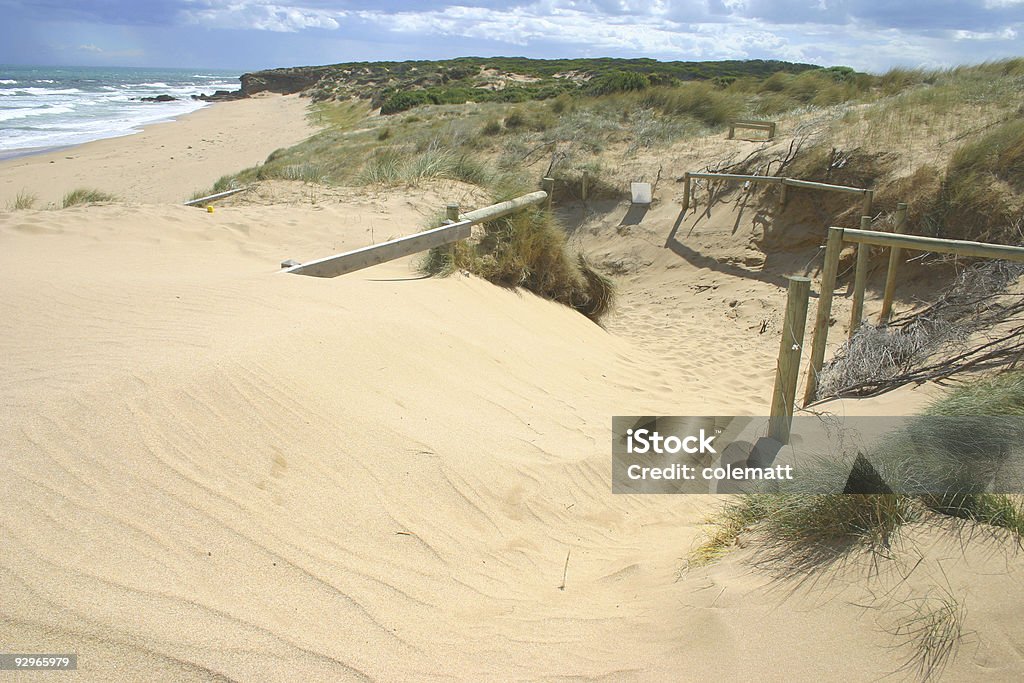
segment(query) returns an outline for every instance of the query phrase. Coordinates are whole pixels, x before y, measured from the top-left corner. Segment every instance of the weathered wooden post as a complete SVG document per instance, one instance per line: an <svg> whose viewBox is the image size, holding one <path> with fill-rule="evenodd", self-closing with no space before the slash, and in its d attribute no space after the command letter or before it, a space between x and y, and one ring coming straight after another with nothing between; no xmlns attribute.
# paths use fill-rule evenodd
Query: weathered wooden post
<svg viewBox="0 0 1024 683"><path fill-rule="evenodd" d="M446 220L452 223L458 222L459 218L459 204L455 203L447 203L446 206Z"/></svg>
<svg viewBox="0 0 1024 683"><path fill-rule="evenodd" d="M547 194L546 207L547 210L551 210L553 201L554 185L555 182L553 178L549 177L544 177L542 180L542 187Z"/></svg>
<svg viewBox="0 0 1024 683"><path fill-rule="evenodd" d="M684 172L683 179L684 186L683 191L682 211L684 215L689 209L691 198L691 177L689 172Z"/></svg>
<svg viewBox="0 0 1024 683"><path fill-rule="evenodd" d="M870 245L862 242L857 244L857 251L853 298L849 336L852 339L863 320L863 309L870 252ZM860 230L870 230L872 221L870 216L861 216Z"/></svg>
<svg viewBox="0 0 1024 683"><path fill-rule="evenodd" d="M839 260L843 239L843 227L830 227L823 266L821 287L812 342L811 358L805 386L804 406L808 405L815 397L818 379L823 364L831 315L831 307L838 270Z"/></svg>
<svg viewBox="0 0 1024 683"><path fill-rule="evenodd" d="M582 176L582 182L581 193L582 201L586 202L588 197L589 183L589 172L586 170L584 170Z"/></svg>
<svg viewBox="0 0 1024 683"><path fill-rule="evenodd" d="M886 324L890 318L896 283L898 266L901 255L901 248L891 246L882 307L879 319L879 324ZM906 232L907 212L908 208L907 203L897 203L894 233L901 234Z"/></svg>
<svg viewBox="0 0 1024 683"><path fill-rule="evenodd" d="M735 125L734 123L730 123L728 132L728 136L727 139L734 139L735 131Z"/></svg>
<svg viewBox="0 0 1024 683"><path fill-rule="evenodd" d="M786 178L782 178L779 184L780 188L779 201L779 207L784 209L787 199L787 189L788 187Z"/></svg>
<svg viewBox="0 0 1024 683"><path fill-rule="evenodd" d="M769 123L768 139L770 140L774 139L776 132L776 122L773 121Z"/></svg>
<svg viewBox="0 0 1024 683"><path fill-rule="evenodd" d="M788 444L792 422L807 315L811 280L807 277L791 276L789 280L785 318L777 365L776 378L771 407L768 436L783 444Z"/></svg>
<svg viewBox="0 0 1024 683"><path fill-rule="evenodd" d="M867 189L863 191L861 216L871 216L873 207L873 190Z"/></svg>

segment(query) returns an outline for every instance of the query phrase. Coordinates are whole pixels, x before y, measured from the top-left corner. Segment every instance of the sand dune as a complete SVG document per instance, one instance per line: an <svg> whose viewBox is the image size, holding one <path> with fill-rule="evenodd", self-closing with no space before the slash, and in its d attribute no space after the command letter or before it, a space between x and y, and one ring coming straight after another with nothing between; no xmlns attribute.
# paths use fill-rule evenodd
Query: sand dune
<svg viewBox="0 0 1024 683"><path fill-rule="evenodd" d="M679 572L719 499L708 496L614 496L609 492L611 417L617 414L755 414L767 410L782 298L775 281L736 277L663 248L675 215L668 201L635 226L615 229L624 206L595 218L576 237L594 258L621 262L623 305L604 329L562 306L466 276L423 279L407 259L332 280L278 274L282 258L308 259L416 230L452 189L422 190L337 197L321 204L227 205L212 213L171 205L120 205L0 214L3 412L0 416L0 545L0 617L4 651L76 651L84 680L650 680L879 678L906 663L907 648L894 647L891 630L909 604L899 600L945 583L967 599L971 637L946 675L961 680L1013 680L1024 668L1020 572L996 542L977 539L970 554L950 536L926 528L906 542L920 565L888 565L878 583L862 581L879 567L863 557L807 583L752 569L742 548L711 568ZM703 250L732 249L724 221L705 227Z"/></svg>

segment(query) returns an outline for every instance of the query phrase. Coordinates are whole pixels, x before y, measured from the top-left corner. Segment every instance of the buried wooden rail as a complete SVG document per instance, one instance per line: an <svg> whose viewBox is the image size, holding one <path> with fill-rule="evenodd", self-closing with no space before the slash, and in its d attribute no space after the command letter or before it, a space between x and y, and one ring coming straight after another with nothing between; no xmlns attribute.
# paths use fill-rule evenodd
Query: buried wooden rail
<svg viewBox="0 0 1024 683"><path fill-rule="evenodd" d="M776 127L776 122L770 121L739 120L729 122L728 139L735 139L735 128L746 128L756 130L764 130L767 134L767 140L771 140L775 137Z"/></svg>
<svg viewBox="0 0 1024 683"><path fill-rule="evenodd" d="M777 366L776 379L773 394L768 432L769 437L785 445L789 442L799 374L799 369L805 330L811 281L808 277L789 276L788 294Z"/></svg>
<svg viewBox="0 0 1024 683"><path fill-rule="evenodd" d="M548 192L538 191L514 199L458 215L457 205L447 205L445 214L457 216L457 221L443 226L378 244L288 267L280 272L327 278L335 277L471 237L471 225L499 218L532 205L540 204L548 198Z"/></svg>
<svg viewBox="0 0 1024 683"><path fill-rule="evenodd" d="M682 209L684 213L689 210L691 202L691 185L694 178L717 180L724 180L767 183L780 185L779 205L784 206L787 200L787 188L791 187L856 194L862 195L861 215L871 215L873 203L873 190L869 189L844 186L782 177L704 172L686 172L683 176L684 187L683 192Z"/></svg>
<svg viewBox="0 0 1024 683"><path fill-rule="evenodd" d="M861 249L871 245L904 249L1024 262L1024 247L903 234L898 232L889 233L863 229L865 225L870 225L870 217L864 216L862 220L862 229L845 229L841 227L830 227L822 276L821 290L813 335L811 356L805 388L804 405L808 405L815 398L819 377L823 364L840 253L843 241L858 244L858 270L854 286L854 304L856 310L858 293L862 306L866 275L866 255L861 266ZM906 204L900 204L897 209L897 228L904 227ZM891 269L887 276L887 293L891 304L892 291L889 287L890 279L895 287L895 270ZM859 323L857 310L850 325ZM890 258L891 265L895 262Z"/></svg>
<svg viewBox="0 0 1024 683"><path fill-rule="evenodd" d="M189 206L202 205L209 201L215 200L236 194L251 189L247 187L233 189L203 197L198 198L184 202L184 206Z"/></svg>

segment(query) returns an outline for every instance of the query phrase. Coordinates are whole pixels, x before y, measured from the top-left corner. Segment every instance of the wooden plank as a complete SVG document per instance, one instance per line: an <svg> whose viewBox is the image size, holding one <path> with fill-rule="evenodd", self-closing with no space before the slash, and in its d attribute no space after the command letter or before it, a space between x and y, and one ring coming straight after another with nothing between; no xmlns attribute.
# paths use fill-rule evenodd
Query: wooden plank
<svg viewBox="0 0 1024 683"><path fill-rule="evenodd" d="M201 205L207 203L206 202L215 200L236 194L251 189L248 187L243 188L238 188L199 198L184 202L185 206Z"/></svg>
<svg viewBox="0 0 1024 683"><path fill-rule="evenodd" d="M783 182L783 178L771 176L748 175L736 174L724 174L700 172L691 172L688 174L690 178L699 178L725 180L736 180L775 183Z"/></svg>
<svg viewBox="0 0 1024 683"><path fill-rule="evenodd" d="M334 277L366 268L470 237L472 225L502 217L526 207L544 202L548 196L545 192L540 191L463 214L459 222L425 231L386 242L296 265L280 272L327 278Z"/></svg>
<svg viewBox="0 0 1024 683"><path fill-rule="evenodd" d="M785 445L789 442L797 384L807 316L809 295L811 281L808 277L789 276L788 294L778 360L775 386L772 400L768 436Z"/></svg>
<svg viewBox="0 0 1024 683"><path fill-rule="evenodd" d="M853 337L863 320L863 309L870 249L868 244L862 243L858 245L853 296L849 334L849 339ZM870 230L871 220L870 216L861 216L861 229Z"/></svg>
<svg viewBox="0 0 1024 683"><path fill-rule="evenodd" d="M808 404L815 398L818 376L823 365L828 333L832 302L838 271L839 258L845 231L840 227L830 227L825 255L820 293L812 342L811 358L805 385L804 406Z"/></svg>
<svg viewBox="0 0 1024 683"><path fill-rule="evenodd" d="M459 222L386 242L304 263L287 269L281 272L325 278L335 277L407 256L467 238L471 235L472 222L464 220Z"/></svg>
<svg viewBox="0 0 1024 683"><path fill-rule="evenodd" d="M843 238L850 242L871 244L930 252L947 253L968 256L1008 260L1024 262L1024 247L920 236L851 229L845 229Z"/></svg>
<svg viewBox="0 0 1024 683"><path fill-rule="evenodd" d="M691 200L691 174L688 172L684 172L683 180L684 184L683 190L682 213L685 215L689 208Z"/></svg>
<svg viewBox="0 0 1024 683"><path fill-rule="evenodd" d="M817 182L786 178L781 181L787 185L795 187L842 192L857 194L863 194L869 191L862 188L835 185Z"/></svg>
<svg viewBox="0 0 1024 683"><path fill-rule="evenodd" d="M899 247L891 247L890 252L882 307L879 318L879 324L886 324L891 314L901 250ZM894 233L899 234L904 234L906 230L907 215L908 207L906 203L897 203Z"/></svg>

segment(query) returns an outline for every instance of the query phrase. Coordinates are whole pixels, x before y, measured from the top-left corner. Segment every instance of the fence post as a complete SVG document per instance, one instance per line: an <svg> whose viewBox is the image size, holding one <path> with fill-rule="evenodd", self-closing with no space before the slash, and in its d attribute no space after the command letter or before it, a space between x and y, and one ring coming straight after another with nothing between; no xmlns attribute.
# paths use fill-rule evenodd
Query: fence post
<svg viewBox="0 0 1024 683"><path fill-rule="evenodd" d="M886 324L890 318L896 283L897 272L901 251L900 247L891 247L890 251L882 309L880 313L879 324ZM894 233L901 234L906 232L907 212L907 203L897 203Z"/></svg>
<svg viewBox="0 0 1024 683"><path fill-rule="evenodd" d="M684 185L683 190L682 213L685 214L689 208L691 200L691 178L689 172L684 172L683 179Z"/></svg>
<svg viewBox="0 0 1024 683"><path fill-rule="evenodd" d="M546 207L548 211L552 208L554 187L555 180L550 177L544 177L542 180L542 187L547 194Z"/></svg>
<svg viewBox="0 0 1024 683"><path fill-rule="evenodd" d="M867 189L863 192L861 216L871 216L873 207L873 190Z"/></svg>
<svg viewBox="0 0 1024 683"><path fill-rule="evenodd" d="M815 397L819 373L823 365L828 333L833 295L838 271L839 258L842 247L843 235L843 227L830 227L823 266L821 287L812 342L811 358L805 386L804 406L808 405Z"/></svg>
<svg viewBox="0 0 1024 683"><path fill-rule="evenodd" d="M787 200L787 190L788 186L786 182L787 178L782 178L780 183L779 206L780 208L784 208Z"/></svg>
<svg viewBox="0 0 1024 683"><path fill-rule="evenodd" d="M446 220L453 223L458 222L459 218L459 204L455 203L447 203L446 206Z"/></svg>
<svg viewBox="0 0 1024 683"><path fill-rule="evenodd" d="M863 309L870 252L870 245L863 243L858 243L857 250L856 265L849 337L852 338L863 321ZM861 230L871 230L871 216L862 216L860 226Z"/></svg>
<svg viewBox="0 0 1024 683"><path fill-rule="evenodd" d="M582 201L585 202L587 201L589 186L589 172L584 169L582 177L582 186L581 191Z"/></svg>
<svg viewBox="0 0 1024 683"><path fill-rule="evenodd" d="M811 281L808 277L790 276L789 281L785 318L777 365L776 378L771 407L768 436L783 444L788 444L789 440L798 379L807 316L809 295Z"/></svg>
<svg viewBox="0 0 1024 683"><path fill-rule="evenodd" d="M735 129L735 125L730 123L728 133L728 138L726 139L734 139Z"/></svg>

